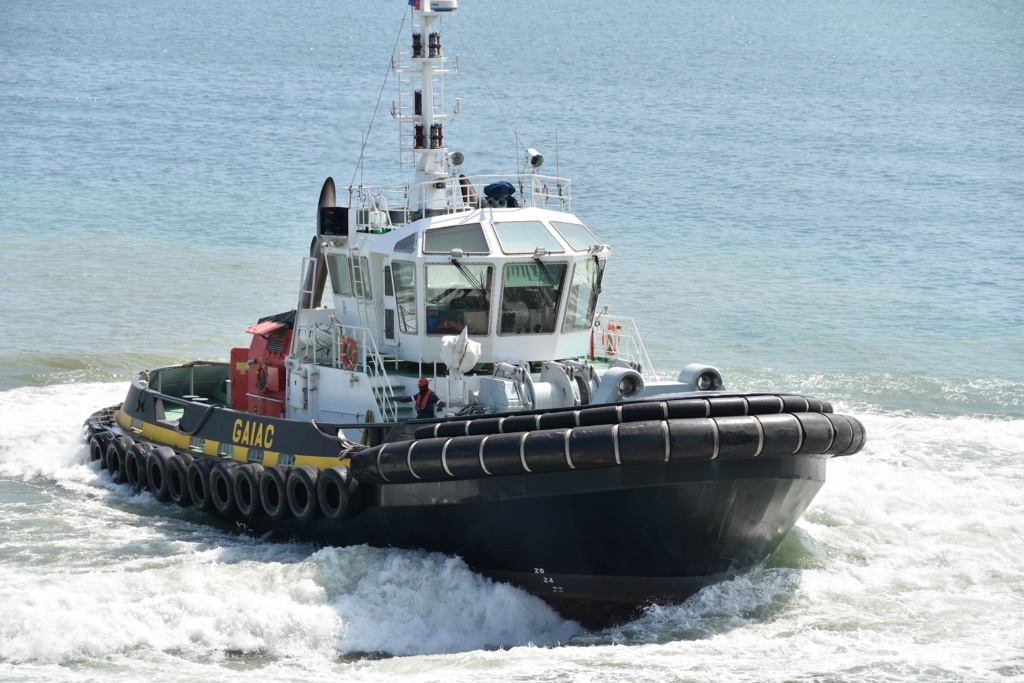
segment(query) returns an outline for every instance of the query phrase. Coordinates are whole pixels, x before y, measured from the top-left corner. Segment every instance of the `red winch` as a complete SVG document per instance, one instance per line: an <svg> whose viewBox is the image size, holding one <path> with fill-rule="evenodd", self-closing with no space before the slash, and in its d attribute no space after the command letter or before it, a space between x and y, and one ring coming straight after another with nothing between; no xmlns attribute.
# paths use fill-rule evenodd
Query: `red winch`
<svg viewBox="0 0 1024 683"><path fill-rule="evenodd" d="M265 321L246 329L253 337L249 348L232 348L230 357L232 386L231 397L231 409L267 416L283 417L286 411L285 400L286 396L285 389L286 376L285 369L285 357L290 346L292 330L290 325L277 321Z"/></svg>

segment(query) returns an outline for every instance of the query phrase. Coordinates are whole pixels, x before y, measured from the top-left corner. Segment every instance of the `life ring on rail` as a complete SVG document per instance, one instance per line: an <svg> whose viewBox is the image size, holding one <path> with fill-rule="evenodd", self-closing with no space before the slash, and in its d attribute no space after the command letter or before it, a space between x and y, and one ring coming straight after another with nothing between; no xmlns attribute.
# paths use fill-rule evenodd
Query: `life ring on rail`
<svg viewBox="0 0 1024 683"><path fill-rule="evenodd" d="M341 361L344 369L351 370L355 368L358 360L358 347L357 343L353 337L349 336L341 339Z"/></svg>
<svg viewBox="0 0 1024 683"><path fill-rule="evenodd" d="M612 356L616 355L620 344L620 338L619 329L614 322L609 322L606 328L602 330L602 345L607 355Z"/></svg>

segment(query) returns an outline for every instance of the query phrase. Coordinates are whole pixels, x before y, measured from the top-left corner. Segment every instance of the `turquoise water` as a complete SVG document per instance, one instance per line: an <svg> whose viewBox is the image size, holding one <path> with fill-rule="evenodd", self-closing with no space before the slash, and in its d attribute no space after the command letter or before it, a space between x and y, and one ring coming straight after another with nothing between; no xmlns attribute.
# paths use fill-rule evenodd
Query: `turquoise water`
<svg viewBox="0 0 1024 683"><path fill-rule="evenodd" d="M515 166L513 136L473 66L477 62L519 136L573 181L574 210L614 250L602 302L636 320L657 368L668 375L692 360L718 365L731 389L795 389L827 398L866 423L871 441L860 455L829 463L829 482L767 568L609 632L586 635L525 594L481 580L449 558L414 553L267 545L127 493L86 464L76 428L93 409L119 401L131 371L157 364L226 356L255 318L294 307L321 183L327 175L348 186L362 137L369 130L365 181L397 183L392 81L370 126L406 3L124 3L8 2L0 11L0 434L0 567L0 678L27 680L313 678L432 680L1001 680L1024 678L1024 516L1019 494L1024 461L1024 7L1005 2L698 4L463 1L445 40L446 53L460 53L460 73L447 82L448 94L462 97L461 118L445 132L449 143L466 154L466 173L499 173Z"/></svg>

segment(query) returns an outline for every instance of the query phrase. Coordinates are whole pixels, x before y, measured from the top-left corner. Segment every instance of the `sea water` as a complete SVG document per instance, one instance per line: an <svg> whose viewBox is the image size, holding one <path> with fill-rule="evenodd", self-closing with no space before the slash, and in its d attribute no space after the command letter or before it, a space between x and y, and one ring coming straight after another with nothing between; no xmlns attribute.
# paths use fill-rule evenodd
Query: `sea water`
<svg viewBox="0 0 1024 683"><path fill-rule="evenodd" d="M461 116L444 131L469 175L507 171L521 156L514 137L545 155L544 171L572 177L573 209L613 250L601 303L636 320L658 371L670 376L689 361L716 364L730 389L800 391L818 396L864 421L870 439L861 454L830 461L825 488L765 567L606 632L586 633L522 591L478 577L456 558L420 552L270 543L240 535L231 526L127 492L89 462L79 426L93 410L121 401L133 370L197 358L223 359L257 317L294 308L321 182L398 184L393 80L384 81L392 48L409 33L405 2L182 3L16 0L0 7L0 626L0 679L37 681L150 680L482 680L676 681L767 680L1024 680L1024 7L1009 2L509 2L464 0L443 31L445 53L461 57L445 95L461 97Z"/></svg>

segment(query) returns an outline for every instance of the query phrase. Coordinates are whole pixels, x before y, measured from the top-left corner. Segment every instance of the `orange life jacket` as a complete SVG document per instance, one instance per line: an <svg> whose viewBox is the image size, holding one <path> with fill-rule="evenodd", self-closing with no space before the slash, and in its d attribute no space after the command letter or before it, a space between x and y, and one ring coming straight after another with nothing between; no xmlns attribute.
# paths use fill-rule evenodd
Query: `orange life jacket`
<svg viewBox="0 0 1024 683"><path fill-rule="evenodd" d="M429 405L429 400L433 392L428 387L427 391L417 394L415 400L415 404L417 412L421 412L427 409Z"/></svg>

